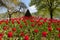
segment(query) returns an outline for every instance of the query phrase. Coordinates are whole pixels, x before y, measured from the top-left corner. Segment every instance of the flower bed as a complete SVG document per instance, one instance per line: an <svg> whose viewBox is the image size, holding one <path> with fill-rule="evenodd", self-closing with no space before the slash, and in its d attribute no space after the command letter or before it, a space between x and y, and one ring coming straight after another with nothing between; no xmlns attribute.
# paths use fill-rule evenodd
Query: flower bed
<svg viewBox="0 0 60 40"><path fill-rule="evenodd" d="M41 16L40 18L36 17L23 17L19 18L11 18L10 21L8 19L4 20L0 20L0 40L48 40L46 39L51 40L59 40L60 38L60 20L54 19L42 18Z"/></svg>

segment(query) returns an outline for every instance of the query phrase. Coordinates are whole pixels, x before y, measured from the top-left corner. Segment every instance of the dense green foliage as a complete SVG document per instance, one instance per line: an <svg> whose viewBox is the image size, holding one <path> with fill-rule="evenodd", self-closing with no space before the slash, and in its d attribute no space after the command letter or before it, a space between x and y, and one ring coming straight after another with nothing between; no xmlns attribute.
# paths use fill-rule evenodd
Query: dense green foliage
<svg viewBox="0 0 60 40"><path fill-rule="evenodd" d="M43 15L47 15L47 14L52 12L52 13L54 16L56 12L59 16L60 6L59 7L60 3L60 0L31 0L30 6L31 5L36 5L37 9L39 14L38 15L41 13L42 14L40 11L44 12L43 13ZM58 11L58 12L57 13L57 11ZM50 16L51 16L51 15L50 14Z"/></svg>

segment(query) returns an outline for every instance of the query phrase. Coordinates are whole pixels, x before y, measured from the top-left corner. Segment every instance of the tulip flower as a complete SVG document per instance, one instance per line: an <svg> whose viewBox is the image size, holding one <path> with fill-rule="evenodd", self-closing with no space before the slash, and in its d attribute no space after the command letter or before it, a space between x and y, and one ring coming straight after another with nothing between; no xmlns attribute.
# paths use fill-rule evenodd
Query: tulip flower
<svg viewBox="0 0 60 40"><path fill-rule="evenodd" d="M4 23L8 24L9 23L8 19L4 21L6 22Z"/></svg>
<svg viewBox="0 0 60 40"><path fill-rule="evenodd" d="M24 36L25 36L24 32L20 32L20 34L19 35L23 37Z"/></svg>
<svg viewBox="0 0 60 40"><path fill-rule="evenodd" d="M8 28L8 26L4 26L3 29L3 30L7 30Z"/></svg>
<svg viewBox="0 0 60 40"><path fill-rule="evenodd" d="M27 35L25 35L24 38L24 40L29 40L29 36Z"/></svg>
<svg viewBox="0 0 60 40"><path fill-rule="evenodd" d="M11 20L12 24L14 24L14 20Z"/></svg>
<svg viewBox="0 0 60 40"><path fill-rule="evenodd" d="M55 29L58 30L60 33L60 28L59 27Z"/></svg>
<svg viewBox="0 0 60 40"><path fill-rule="evenodd" d="M59 39L60 37L60 32L58 35Z"/></svg>
<svg viewBox="0 0 60 40"><path fill-rule="evenodd" d="M23 27L21 23L20 26L21 29Z"/></svg>
<svg viewBox="0 0 60 40"><path fill-rule="evenodd" d="M20 23L20 21L18 20L16 20L19 25Z"/></svg>
<svg viewBox="0 0 60 40"><path fill-rule="evenodd" d="M34 29L34 32L37 33L38 33L38 29Z"/></svg>
<svg viewBox="0 0 60 40"><path fill-rule="evenodd" d="M8 32L8 36L9 38L13 37L13 32L9 31L11 32Z"/></svg>
<svg viewBox="0 0 60 40"><path fill-rule="evenodd" d="M47 36L47 32L43 31L45 32L42 32L42 36L45 37Z"/></svg>
<svg viewBox="0 0 60 40"><path fill-rule="evenodd" d="M30 25L33 27L36 25L32 24Z"/></svg>
<svg viewBox="0 0 60 40"><path fill-rule="evenodd" d="M0 38L2 38L4 34L2 33L0 33Z"/></svg>
<svg viewBox="0 0 60 40"><path fill-rule="evenodd" d="M16 29L15 27L11 29L13 30L11 31L14 31L15 33Z"/></svg>
<svg viewBox="0 0 60 40"><path fill-rule="evenodd" d="M50 27L48 27L48 31L50 31L51 33L52 29L51 27Z"/></svg>
<svg viewBox="0 0 60 40"><path fill-rule="evenodd" d="M43 22L39 22L38 25L39 26L43 24Z"/></svg>
<svg viewBox="0 0 60 40"><path fill-rule="evenodd" d="M33 18L32 20L31 18L30 22L34 22Z"/></svg>

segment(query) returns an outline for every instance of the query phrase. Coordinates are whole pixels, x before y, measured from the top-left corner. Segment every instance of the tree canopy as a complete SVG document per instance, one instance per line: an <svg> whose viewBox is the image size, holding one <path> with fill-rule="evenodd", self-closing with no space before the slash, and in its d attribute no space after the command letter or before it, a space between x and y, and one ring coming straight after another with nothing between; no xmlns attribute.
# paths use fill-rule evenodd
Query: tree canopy
<svg viewBox="0 0 60 40"><path fill-rule="evenodd" d="M19 0L0 0L0 6L3 6L7 8L8 10L8 14L10 19L12 17L10 16L14 13L13 12L15 13L18 12L22 12L19 10L23 9L24 12L27 7L24 3Z"/></svg>
<svg viewBox="0 0 60 40"><path fill-rule="evenodd" d="M49 11L51 19L53 15L53 13L55 10L56 9L59 7L60 7L60 0L31 0L30 6L31 5L36 5L38 12L40 12L40 10L45 9L43 10L47 9Z"/></svg>

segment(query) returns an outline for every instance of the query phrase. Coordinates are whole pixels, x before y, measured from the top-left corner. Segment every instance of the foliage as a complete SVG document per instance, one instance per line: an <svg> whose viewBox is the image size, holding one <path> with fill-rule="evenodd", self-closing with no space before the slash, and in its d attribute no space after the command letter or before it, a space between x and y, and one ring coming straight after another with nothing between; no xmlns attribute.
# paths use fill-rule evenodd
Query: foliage
<svg viewBox="0 0 60 40"><path fill-rule="evenodd" d="M24 13L27 7L26 6L23 2L20 2L20 0L0 0L1 3L2 3L1 6L3 6L6 7L8 10L7 13L8 13L9 18L11 18L11 16L13 13L21 12L21 9ZM3 4L3 5L2 5ZM22 9L23 9L23 10Z"/></svg>
<svg viewBox="0 0 60 40"><path fill-rule="evenodd" d="M53 10L51 12L54 14L56 14L54 13L57 8L57 7L60 7L59 5L60 5L60 0L31 0L31 4L30 5L36 5L39 14L41 9L42 10L42 9L46 11L45 9L47 9L49 14L50 13L50 10ZM52 12L53 11L53 12Z"/></svg>

